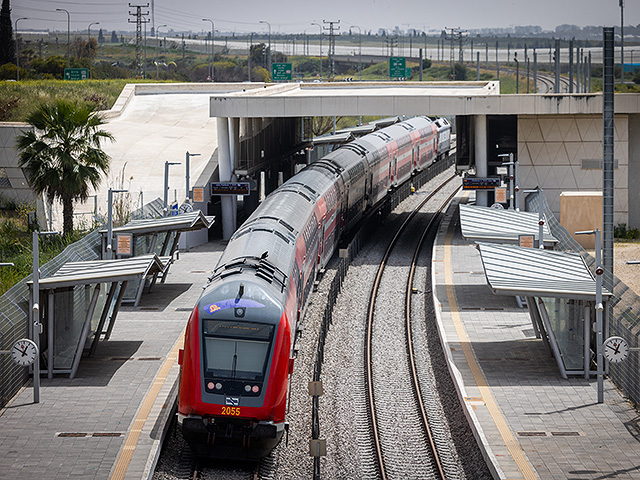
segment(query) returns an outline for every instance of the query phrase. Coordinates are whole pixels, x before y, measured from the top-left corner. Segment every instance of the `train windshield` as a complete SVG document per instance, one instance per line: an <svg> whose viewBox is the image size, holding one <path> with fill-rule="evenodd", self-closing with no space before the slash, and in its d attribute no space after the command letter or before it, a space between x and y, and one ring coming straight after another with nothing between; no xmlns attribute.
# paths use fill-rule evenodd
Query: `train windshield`
<svg viewBox="0 0 640 480"><path fill-rule="evenodd" d="M217 377L242 380L263 381L268 360L269 349L273 335L274 325L220 320L204 320L204 327L205 369L208 374Z"/></svg>

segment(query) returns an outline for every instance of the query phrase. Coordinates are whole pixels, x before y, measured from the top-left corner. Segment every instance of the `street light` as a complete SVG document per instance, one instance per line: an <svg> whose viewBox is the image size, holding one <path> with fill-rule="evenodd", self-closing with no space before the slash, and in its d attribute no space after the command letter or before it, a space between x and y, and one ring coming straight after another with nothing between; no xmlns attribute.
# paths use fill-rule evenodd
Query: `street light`
<svg viewBox="0 0 640 480"><path fill-rule="evenodd" d="M113 257L113 246L112 242L113 238L113 193L121 193L128 192L128 190L118 189L112 189L110 188L108 192L108 224L107 226L108 234L106 249L106 254L107 260L111 260Z"/></svg>
<svg viewBox="0 0 640 480"><path fill-rule="evenodd" d="M56 8L56 11L64 11L67 15L67 22L68 26L67 31L67 42L68 50L67 54L68 66L67 68L70 68L70 14L68 10L61 8Z"/></svg>
<svg viewBox="0 0 640 480"><path fill-rule="evenodd" d="M318 23L311 23L311 25L314 25L319 27L320 31L320 79L322 79L322 45L323 29L322 25L321 25Z"/></svg>
<svg viewBox="0 0 640 480"><path fill-rule="evenodd" d="M189 153L187 150L185 158L186 166L185 172L186 180L186 198L191 198L190 191L190 157L193 156L199 156L202 154L196 153Z"/></svg>
<svg viewBox="0 0 640 480"><path fill-rule="evenodd" d="M156 37L156 49L155 56L156 72L156 80L160 79L159 78L158 54L159 41L158 38L159 29L163 27L167 27L167 25L159 25L161 26L156 27L155 31Z"/></svg>
<svg viewBox="0 0 640 480"><path fill-rule="evenodd" d="M164 212L166 217L168 210L168 199L169 183L168 185L169 167L171 165L178 165L181 163L177 162L173 162L165 161L164 187Z"/></svg>
<svg viewBox="0 0 640 480"><path fill-rule="evenodd" d="M216 81L215 80L214 71L214 34L215 32L214 23L211 19L205 18L201 20L204 21L209 21L211 24L211 55L210 76L212 82Z"/></svg>
<svg viewBox="0 0 640 480"><path fill-rule="evenodd" d="M15 25L16 47L17 52L16 56L17 74L17 81L19 81L19 71L20 67L19 66L19 59L20 55L19 50L19 42L17 25L20 20L24 20L29 18L25 17L22 17L17 19L16 18Z"/></svg>
<svg viewBox="0 0 640 480"><path fill-rule="evenodd" d="M624 9L624 0L619 0L619 4L621 12L621 68L621 84L625 83L624 82L625 71L624 70L624 13L623 15Z"/></svg>
<svg viewBox="0 0 640 480"><path fill-rule="evenodd" d="M101 23L99 22L93 22L89 24L88 29L88 40L87 49L89 57L89 62L90 66L89 73L89 78L93 77L92 76L91 74L92 66L92 61L90 47L90 42L91 36L90 29L92 25L98 25Z"/></svg>
<svg viewBox="0 0 640 480"><path fill-rule="evenodd" d="M268 65L269 69L268 72L270 77L272 74L271 50L271 26L269 22L261 20L259 23L268 25L268 32L269 30L268 37Z"/></svg>
<svg viewBox="0 0 640 480"><path fill-rule="evenodd" d="M361 31L360 27L356 25L352 25L351 28L358 28L359 32L359 59L358 66L359 80L361 80L361 56L362 52L361 35Z"/></svg>
<svg viewBox="0 0 640 480"><path fill-rule="evenodd" d="M596 267L595 271L596 277L596 304L595 308L596 312L596 347L597 369L597 390L598 403L603 403L603 377L604 373L603 364L603 322L602 313L604 309L602 301L602 277L604 270L601 264L601 231L598 229L588 231L583 231L575 232L575 235L595 235L595 245Z"/></svg>
<svg viewBox="0 0 640 480"><path fill-rule="evenodd" d="M33 263L33 268L32 272L33 278L32 305L31 305L33 324L33 337L32 339L36 346L36 358L34 362L34 403L39 403L40 399L40 350L39 337L42 332L42 325L40 321L39 290L39 237L47 235L57 235L61 232L53 231L42 232L34 231L32 237Z"/></svg>

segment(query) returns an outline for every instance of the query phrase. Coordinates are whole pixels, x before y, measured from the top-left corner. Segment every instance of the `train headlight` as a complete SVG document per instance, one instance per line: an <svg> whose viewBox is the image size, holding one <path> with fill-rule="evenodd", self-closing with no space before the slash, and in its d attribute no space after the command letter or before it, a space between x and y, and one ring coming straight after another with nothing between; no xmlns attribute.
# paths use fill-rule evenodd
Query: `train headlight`
<svg viewBox="0 0 640 480"><path fill-rule="evenodd" d="M219 381L218 384L217 382L215 386L218 390L222 389L222 385Z"/></svg>
<svg viewBox="0 0 640 480"><path fill-rule="evenodd" d="M258 393L259 389L259 386L257 385L253 386L252 389L253 393Z"/></svg>
<svg viewBox="0 0 640 480"><path fill-rule="evenodd" d="M248 394L251 390L251 386L249 385L245 385L244 389Z"/></svg>

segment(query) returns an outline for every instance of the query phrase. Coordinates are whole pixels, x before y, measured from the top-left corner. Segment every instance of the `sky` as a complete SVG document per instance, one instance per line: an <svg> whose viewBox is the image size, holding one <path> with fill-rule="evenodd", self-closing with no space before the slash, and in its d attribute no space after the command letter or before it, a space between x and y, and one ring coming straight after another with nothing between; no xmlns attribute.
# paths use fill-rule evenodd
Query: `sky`
<svg viewBox="0 0 640 480"><path fill-rule="evenodd" d="M619 0L450 0L438 2L426 0L261 0L155 0L154 9L155 25L166 25L165 30L202 32L211 28L209 22L202 22L203 17L213 19L217 31L243 33L268 31L268 26L259 21L269 22L273 33L317 33L320 29L310 23L340 20L341 32L353 25L357 25L364 31L372 30L375 34L379 28L392 29L441 30L447 27L459 27L463 29L474 29L486 27L505 28L512 26L538 25L545 30L551 30L562 24L616 26L620 24ZM141 5L149 3L149 7L141 10L151 12L151 0L124 2L116 0L11 0L12 22L21 17L19 29L44 29L66 32L68 15L62 11L55 12L57 7L69 11L71 31L86 31L91 22L101 22L91 29L120 30L133 30L136 25L127 23L135 18L127 14L136 10L128 4ZM640 25L640 0L625 0L624 17L626 25Z"/></svg>

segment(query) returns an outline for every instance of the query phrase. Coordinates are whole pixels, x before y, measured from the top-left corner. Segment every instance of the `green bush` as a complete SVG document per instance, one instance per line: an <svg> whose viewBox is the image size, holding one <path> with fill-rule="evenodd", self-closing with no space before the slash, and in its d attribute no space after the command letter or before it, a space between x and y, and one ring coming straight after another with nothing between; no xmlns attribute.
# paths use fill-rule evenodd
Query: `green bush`
<svg viewBox="0 0 640 480"><path fill-rule="evenodd" d="M640 230L636 228L627 229L627 224L621 223L614 227L614 237L621 239L640 239Z"/></svg>

